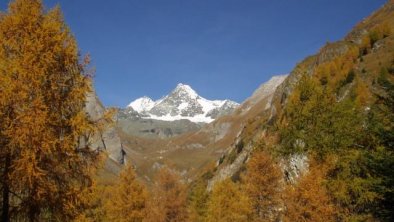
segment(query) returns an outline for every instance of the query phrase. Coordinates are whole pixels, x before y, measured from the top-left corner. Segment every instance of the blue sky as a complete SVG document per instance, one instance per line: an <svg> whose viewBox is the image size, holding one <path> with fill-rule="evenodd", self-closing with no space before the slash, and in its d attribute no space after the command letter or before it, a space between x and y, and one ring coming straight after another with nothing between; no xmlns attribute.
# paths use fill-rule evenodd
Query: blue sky
<svg viewBox="0 0 394 222"><path fill-rule="evenodd" d="M231 99L241 103L261 84L273 75L287 73L306 56L313 54L328 41L332 42L341 38L358 22L385 3L385 0L111 0L43 0L47 7L53 7L57 2L61 5L66 21L71 28L77 39L82 52L91 54L96 72L95 85L99 96L105 105L123 107L133 100L144 95L157 99L171 91L180 82L191 85L200 95L209 99ZM7 4L7 0L0 0L0 7L4 10Z"/></svg>

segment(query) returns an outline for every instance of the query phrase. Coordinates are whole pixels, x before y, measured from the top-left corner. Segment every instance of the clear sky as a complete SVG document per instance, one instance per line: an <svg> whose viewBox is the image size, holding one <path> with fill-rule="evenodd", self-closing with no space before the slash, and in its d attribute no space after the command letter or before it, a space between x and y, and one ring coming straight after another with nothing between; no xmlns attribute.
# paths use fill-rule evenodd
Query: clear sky
<svg viewBox="0 0 394 222"><path fill-rule="evenodd" d="M99 96L105 105L123 107L133 100L144 95L157 99L166 94L180 82L191 85L200 95L209 99L230 99L241 102L246 98L261 84L273 75L287 73L306 56L313 54L328 41L334 41L340 39L359 21L384 4L386 0L43 0L47 7L52 7L58 3L61 5L66 21L71 28L77 39L82 52L91 54L96 72L95 85ZM8 0L0 0L0 8L5 10Z"/></svg>

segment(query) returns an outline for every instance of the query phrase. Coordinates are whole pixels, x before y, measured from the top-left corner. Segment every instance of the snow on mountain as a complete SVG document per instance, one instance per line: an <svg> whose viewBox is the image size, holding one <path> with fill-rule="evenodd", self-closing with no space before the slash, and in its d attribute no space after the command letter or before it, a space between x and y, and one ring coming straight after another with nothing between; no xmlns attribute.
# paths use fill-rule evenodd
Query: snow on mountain
<svg viewBox="0 0 394 222"><path fill-rule="evenodd" d="M224 115L229 114L240 105L238 103L228 100L209 100L200 96L188 85L180 83L170 94L156 101L154 101L148 97L142 97L130 103L128 107L132 108L143 116L143 118L150 119L154 119L166 121L172 121L186 119L195 122L200 122L207 123L211 122L218 117Z"/></svg>
<svg viewBox="0 0 394 222"><path fill-rule="evenodd" d="M128 107L130 107L134 109L135 111L140 112L144 112L148 111L154 107L155 103L152 99L146 96L137 99L129 104Z"/></svg>

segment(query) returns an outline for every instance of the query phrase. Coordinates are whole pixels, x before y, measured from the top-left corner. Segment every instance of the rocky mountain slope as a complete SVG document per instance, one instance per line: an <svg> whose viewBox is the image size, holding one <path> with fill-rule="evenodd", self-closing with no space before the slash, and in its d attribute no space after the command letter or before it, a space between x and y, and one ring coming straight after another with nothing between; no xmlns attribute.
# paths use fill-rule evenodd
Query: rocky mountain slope
<svg viewBox="0 0 394 222"><path fill-rule="evenodd" d="M371 103L369 96L374 89L373 83L381 71L382 67L389 67L394 65L394 34L388 32L377 38L376 32L381 32L388 28L394 31L394 1L390 0L387 4L355 26L347 36L342 40L332 43L328 43L320 49L317 54L307 57L296 66L285 80L276 88L271 96L269 106L266 112L262 112L249 121L237 137L235 146L232 147L226 155L221 158L213 169L211 168L212 175L208 182L208 188L210 188L217 182L227 178L236 176L242 170L244 165L256 144L261 142L268 143L272 139L267 131L271 125L272 127L281 115L287 104L289 98L302 75L316 76L321 75L323 69L331 66L331 69L342 62L350 66L351 73L357 76L359 84L356 84L354 79L343 80L340 88L337 89L338 100L342 100L346 97L352 96L352 91L359 91L360 94L366 94L364 102L365 110L368 110L368 103ZM288 180L292 180L303 171L307 169L307 157L300 155L296 155L284 160L282 166ZM328 78L335 78L334 73ZM319 78L323 81L325 76ZM363 88L359 87L363 84Z"/></svg>
<svg viewBox="0 0 394 222"><path fill-rule="evenodd" d="M271 102L273 94L276 88L286 79L286 75L272 77L268 82L261 85L256 91L253 96L237 107L231 114L222 116L207 124L199 125L199 129L181 133L173 137L153 137L139 136L134 133L126 133L124 124L122 118L131 118L120 112L118 123L118 131L123 143L124 150L128 159L135 167L138 174L149 181L158 169L164 165L170 166L182 173L185 178L191 179L195 178L208 167L219 159L228 155L237 143L236 138L239 136L247 122L268 111L271 106ZM136 119L141 118L144 123L141 124L150 124L151 121L159 121L161 120L145 119L140 117L136 117L139 113L133 109L134 114ZM135 128L141 128L140 124L139 126ZM187 120L179 120L182 121L191 121ZM139 107L135 106L136 110ZM134 125L138 123L134 122Z"/></svg>
<svg viewBox="0 0 394 222"><path fill-rule="evenodd" d="M270 140L267 128L273 125L283 111L288 99L302 75L317 75L316 71L321 67L346 56L350 53L359 53L358 49L362 47L364 37L369 35L370 30L382 24L386 24L394 29L394 2L392 0L377 12L357 25L343 40L325 45L317 54L306 58L295 67L288 76L276 76L260 86L251 97L241 104L231 111L229 115L208 115L214 111L225 107L226 102L210 101L209 110L205 99L198 96L194 91L184 85L180 85L167 96L157 101L145 97L132 102L129 107L119 110L116 130L121 140L126 159L134 165L137 173L149 182L158 169L166 165L180 172L186 178L191 179L200 178L203 173L210 187L218 181L231 177L237 176L248 159L256 143ZM368 90L374 87L371 84L382 66L393 63L394 35L392 34L374 42L372 46L367 53L351 61L353 70L367 86ZM283 168L290 177L296 176L308 167L306 156L295 156L284 161ZM356 84L350 83L338 90L339 99L350 96L349 92ZM180 125L175 127L166 124L175 123Z"/></svg>
<svg viewBox="0 0 394 222"><path fill-rule="evenodd" d="M147 96L137 99L129 104L127 108L118 110L118 126L127 135L148 138L157 138L164 139L180 135L187 132L197 131L204 125L222 116L230 114L240 105L238 103L228 100L208 100L198 95L190 86L182 84L178 84L176 88L166 96L161 99L154 101Z"/></svg>

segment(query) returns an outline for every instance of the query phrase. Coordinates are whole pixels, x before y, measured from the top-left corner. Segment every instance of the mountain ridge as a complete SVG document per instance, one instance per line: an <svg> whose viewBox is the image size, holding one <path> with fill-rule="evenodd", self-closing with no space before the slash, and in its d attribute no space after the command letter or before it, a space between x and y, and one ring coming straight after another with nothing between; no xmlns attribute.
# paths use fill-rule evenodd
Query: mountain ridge
<svg viewBox="0 0 394 222"><path fill-rule="evenodd" d="M209 100L201 96L187 84L179 83L174 90L173 90L167 95L156 101L147 96L140 97L129 104L126 109L131 109L139 114L143 119L152 119L166 121L172 121L186 119L192 122L201 123L210 123L220 116L227 115L236 109L241 104L227 99L223 100Z"/></svg>

